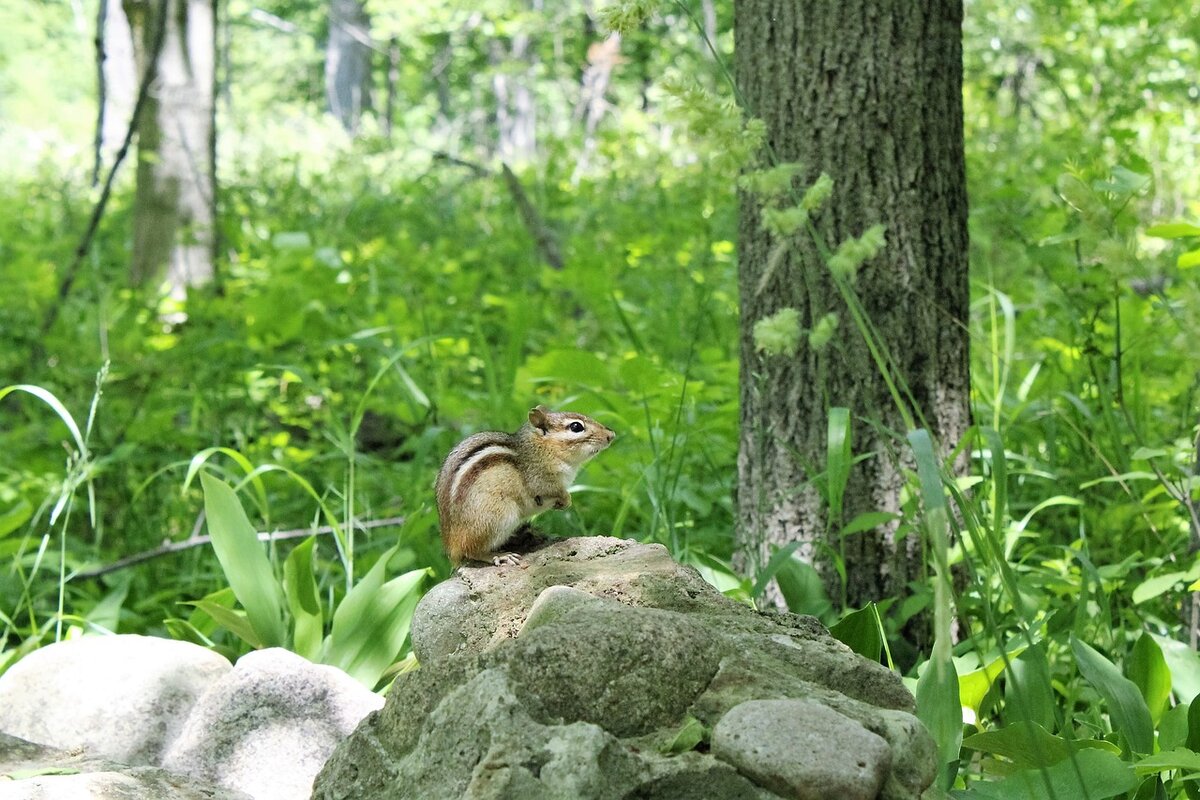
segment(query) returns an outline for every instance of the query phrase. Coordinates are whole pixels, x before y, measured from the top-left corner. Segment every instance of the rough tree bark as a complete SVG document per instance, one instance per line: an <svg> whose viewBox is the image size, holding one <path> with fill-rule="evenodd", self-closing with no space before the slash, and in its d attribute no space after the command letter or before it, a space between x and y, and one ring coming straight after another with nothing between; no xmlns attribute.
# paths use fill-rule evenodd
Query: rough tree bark
<svg viewBox="0 0 1200 800"><path fill-rule="evenodd" d="M831 248L878 222L886 226L887 247L859 271L856 290L943 451L957 443L969 424L967 236L961 88L961 0L938 0L915 4L898 0L738 0L735 6L736 79L749 113L766 121L769 143L780 161L801 161L807 183L824 170L834 179L833 194L812 221ZM770 546L800 539L800 553L821 572L831 595L855 607L869 601L906 594L906 584L922 567L919 535L897 540L895 523L841 539L813 481L825 466L828 409L840 405L851 410L855 453L873 454L851 472L842 521L868 511L899 511L905 425L811 238L803 235L767 275L768 257L777 241L761 224L761 207L753 196L743 195L740 213L741 368L741 437L739 457L739 537L749 567L761 566ZM822 350L802 346L794 359L755 352L753 323L787 306L798 310L804 329L834 311L841 323L832 342ZM825 547L845 554L847 581L844 594Z"/></svg>
<svg viewBox="0 0 1200 800"><path fill-rule="evenodd" d="M372 49L370 34L370 20L365 10L362 0L330 0L330 26L325 65L326 96L330 112L352 136L357 133L363 111L370 108L370 64Z"/></svg>
<svg viewBox="0 0 1200 800"><path fill-rule="evenodd" d="M138 159L131 275L135 285L160 277L164 270L173 294L181 295L186 287L207 284L214 276L215 244L215 178L214 73L216 0L124 0L124 9L130 24L139 74L144 73L158 27L159 14L166 14L164 37L158 57L154 81L138 123Z"/></svg>

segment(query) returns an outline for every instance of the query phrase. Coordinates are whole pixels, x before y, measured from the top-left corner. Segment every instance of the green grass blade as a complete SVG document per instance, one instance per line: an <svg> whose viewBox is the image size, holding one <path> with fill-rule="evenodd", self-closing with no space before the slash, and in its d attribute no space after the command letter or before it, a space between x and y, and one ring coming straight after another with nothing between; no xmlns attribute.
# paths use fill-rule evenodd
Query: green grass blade
<svg viewBox="0 0 1200 800"><path fill-rule="evenodd" d="M849 409L842 407L833 407L829 412L827 435L827 489L831 520L834 525L840 525L843 517L843 502L852 464L851 443L852 436Z"/></svg>
<svg viewBox="0 0 1200 800"><path fill-rule="evenodd" d="M246 611L248 620L262 646L284 646L286 642L281 591L270 564L255 531L232 489L223 482L202 472L200 476L204 495L207 526L217 558L235 596Z"/></svg>

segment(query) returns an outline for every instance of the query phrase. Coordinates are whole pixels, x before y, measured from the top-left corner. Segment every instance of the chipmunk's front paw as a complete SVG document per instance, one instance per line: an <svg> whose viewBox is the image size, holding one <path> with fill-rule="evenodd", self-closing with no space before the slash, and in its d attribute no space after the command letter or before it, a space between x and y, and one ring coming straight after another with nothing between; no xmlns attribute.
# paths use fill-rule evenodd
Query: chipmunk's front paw
<svg viewBox="0 0 1200 800"><path fill-rule="evenodd" d="M522 558L519 554L511 552L495 554L492 558L492 564L496 566L520 566L522 563Z"/></svg>

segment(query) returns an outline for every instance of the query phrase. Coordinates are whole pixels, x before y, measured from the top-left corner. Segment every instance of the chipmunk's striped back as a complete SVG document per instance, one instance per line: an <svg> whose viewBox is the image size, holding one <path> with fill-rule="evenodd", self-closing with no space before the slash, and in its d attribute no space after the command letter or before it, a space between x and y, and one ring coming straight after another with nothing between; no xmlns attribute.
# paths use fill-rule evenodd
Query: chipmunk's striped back
<svg viewBox="0 0 1200 800"><path fill-rule="evenodd" d="M509 539L524 520L548 508L565 508L570 505L569 485L582 465L614 440L614 432L587 416L569 412L553 412L541 405L531 410L528 423L513 434L490 431L472 435L453 448L440 469L435 486L442 537L451 560L518 560L513 554L492 558L492 554Z"/></svg>

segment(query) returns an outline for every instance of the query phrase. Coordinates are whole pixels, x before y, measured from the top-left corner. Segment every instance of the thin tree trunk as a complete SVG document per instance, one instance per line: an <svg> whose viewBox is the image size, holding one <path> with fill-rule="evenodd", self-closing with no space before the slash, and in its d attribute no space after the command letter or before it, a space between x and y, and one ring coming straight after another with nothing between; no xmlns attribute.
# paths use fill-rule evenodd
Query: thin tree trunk
<svg viewBox="0 0 1200 800"><path fill-rule="evenodd" d="M121 0L99 0L95 42L97 61L97 121L92 182L98 185L105 163L110 162L122 143L133 108L138 87L138 66L135 60L132 34Z"/></svg>
<svg viewBox="0 0 1200 800"><path fill-rule="evenodd" d="M501 41L494 41L490 53L493 70L492 87L496 105L497 153L501 161L508 163L524 163L530 161L536 153L537 123L537 112L534 93L536 57L531 36L523 31L514 32L507 54ZM530 9L539 13L543 8L543 0L532 0ZM518 71L513 67L519 63L526 66Z"/></svg>
<svg viewBox="0 0 1200 800"><path fill-rule="evenodd" d="M216 0L125 0L124 7L133 31L134 48L139 64L144 66L159 14L166 14L165 38L157 60L156 78L139 123L137 186L135 203L132 278L136 285L160 276L164 269L173 294L179 296L186 287L207 284L214 276L215 244L215 175L214 74Z"/></svg>
<svg viewBox="0 0 1200 800"><path fill-rule="evenodd" d="M325 67L326 94L329 110L351 136L357 133L363 111L370 108L370 62L372 50L370 34L370 21L361 0L330 0L330 26Z"/></svg>
<svg viewBox="0 0 1200 800"><path fill-rule="evenodd" d="M857 293L944 452L956 443L969 425L967 237L961 89L961 0L913 4L899 0L739 0L735 7L736 75L748 112L766 121L769 142L780 160L802 162L809 183L823 170L834 179L833 195L812 220L830 247L878 222L886 226L887 246L857 274ZM868 601L904 595L908 581L920 575L922 563L919 533L899 539L895 522L842 538L840 525L869 510L898 513L904 477L904 423L812 240L802 235L768 274L768 257L779 241L762 227L761 205L745 194L740 214L741 365L742 369L739 497L740 544L749 567L761 566L771 545L802 540L801 553L819 568L833 597L855 607ZM828 410L836 405L851 409L854 451L872 455L852 470L841 520L830 520L814 479L825 469ZM839 314L840 327L825 349L802 347L793 359L756 352L752 332L755 322L787 306L797 309L806 330L830 313ZM844 592L829 554L844 556L847 577Z"/></svg>

